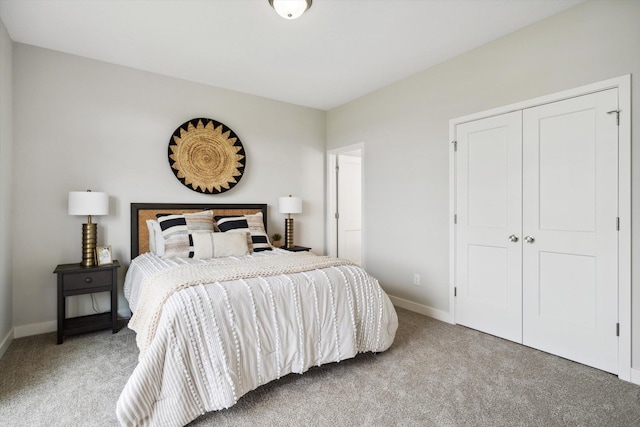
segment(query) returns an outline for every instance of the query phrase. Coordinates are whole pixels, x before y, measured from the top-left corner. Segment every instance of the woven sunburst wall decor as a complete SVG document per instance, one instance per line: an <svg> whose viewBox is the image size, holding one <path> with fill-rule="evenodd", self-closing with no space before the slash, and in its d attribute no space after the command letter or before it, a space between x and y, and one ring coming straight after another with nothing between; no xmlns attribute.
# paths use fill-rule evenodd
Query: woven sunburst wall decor
<svg viewBox="0 0 640 427"><path fill-rule="evenodd" d="M234 132L224 124L208 118L196 118L182 124L173 134L170 140L168 148L169 163L174 174L181 183L192 190L203 193L212 194L222 193L231 189L239 182L243 175L246 162L246 153L240 140Z"/></svg>

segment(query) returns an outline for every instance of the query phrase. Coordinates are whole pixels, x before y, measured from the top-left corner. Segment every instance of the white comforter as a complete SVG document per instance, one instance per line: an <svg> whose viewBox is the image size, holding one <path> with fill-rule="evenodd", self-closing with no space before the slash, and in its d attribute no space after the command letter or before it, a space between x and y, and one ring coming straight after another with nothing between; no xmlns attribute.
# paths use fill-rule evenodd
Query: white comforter
<svg viewBox="0 0 640 427"><path fill-rule="evenodd" d="M314 366L350 358L361 352L382 352L392 344L397 327L397 317L391 302L376 280L357 266L345 265L293 274L253 278L191 286L175 292L165 303L154 338L127 383L117 403L117 416L122 425L182 426L203 413L232 406L241 396L263 384L293 372L302 373ZM161 270L186 263L203 263L198 260L164 260L150 254L145 254L132 261L125 282L125 294L133 311L138 303L140 284ZM284 250L256 254L251 256L290 256Z"/></svg>

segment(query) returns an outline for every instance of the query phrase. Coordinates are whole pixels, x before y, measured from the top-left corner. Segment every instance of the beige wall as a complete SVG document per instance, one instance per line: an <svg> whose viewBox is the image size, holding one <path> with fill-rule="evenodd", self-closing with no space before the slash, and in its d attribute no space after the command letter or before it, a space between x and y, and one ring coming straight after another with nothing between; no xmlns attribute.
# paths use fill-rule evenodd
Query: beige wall
<svg viewBox="0 0 640 427"><path fill-rule="evenodd" d="M12 338L13 330L13 294L11 276L11 212L12 176L12 148L13 144L12 135L12 43L4 25L0 20L0 358L6 349Z"/></svg>
<svg viewBox="0 0 640 427"><path fill-rule="evenodd" d="M327 148L331 149L359 142L366 143L364 168L366 176L365 205L366 224L364 252L367 266L390 294L422 305L435 313L446 313L449 309L448 163L449 137L448 121L453 118L627 74L632 74L633 129L640 129L640 83L640 1L603 1L584 3L405 80L330 111L327 116ZM638 273L633 271L633 367L640 367L640 286ZM640 152L632 149L633 220L640 224ZM633 267L640 266L640 227L634 227L632 233ZM422 286L414 287L411 280L413 272L422 274ZM640 135L635 131L632 136L632 148L640 145Z"/></svg>
<svg viewBox="0 0 640 427"><path fill-rule="evenodd" d="M325 112L224 90L21 44L14 44L14 165L14 227L13 260L16 335L34 333L50 328L56 317L56 281L52 271L58 263L79 262L81 257L81 225L87 218L67 216L67 195L69 191L90 189L110 194L110 216L97 217L100 244L111 244L115 258L127 265L129 261L130 234L130 202L149 202L269 203L269 231L283 233L284 217L277 210L278 197L293 193L303 199L303 214L296 217L297 242L324 252L324 164ZM190 190L177 181L168 164L167 151L170 136L180 124L195 117L209 117L226 124L237 133L247 152L246 172L236 188L220 195L204 195ZM89 308L88 295L69 302L81 312ZM119 312L128 314L126 301L120 297ZM99 308L109 308L104 294Z"/></svg>

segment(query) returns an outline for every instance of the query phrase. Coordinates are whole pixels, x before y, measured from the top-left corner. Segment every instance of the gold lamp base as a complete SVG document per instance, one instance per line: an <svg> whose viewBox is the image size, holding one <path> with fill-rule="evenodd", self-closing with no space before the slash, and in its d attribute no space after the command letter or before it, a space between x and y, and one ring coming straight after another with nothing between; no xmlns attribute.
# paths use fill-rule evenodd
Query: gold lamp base
<svg viewBox="0 0 640 427"><path fill-rule="evenodd" d="M95 256L95 251L97 240L97 224L93 223L92 224L89 219L89 223L83 224L82 231L82 260L81 265L84 267L92 267L96 265Z"/></svg>
<svg viewBox="0 0 640 427"><path fill-rule="evenodd" d="M290 218L285 218L285 248L289 248L295 246L294 241L294 235L293 218L289 217Z"/></svg>

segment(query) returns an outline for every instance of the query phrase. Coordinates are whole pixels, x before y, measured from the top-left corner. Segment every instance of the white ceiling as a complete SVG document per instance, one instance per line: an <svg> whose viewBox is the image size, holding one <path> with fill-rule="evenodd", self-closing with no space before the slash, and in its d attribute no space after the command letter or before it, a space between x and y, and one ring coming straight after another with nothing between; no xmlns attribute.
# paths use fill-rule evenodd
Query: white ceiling
<svg viewBox="0 0 640 427"><path fill-rule="evenodd" d="M13 41L55 50L228 89L324 110L328 110L407 77L577 4L582 0L314 0L311 8L299 19L291 21L279 17L266 0L0 0L0 15Z"/></svg>

